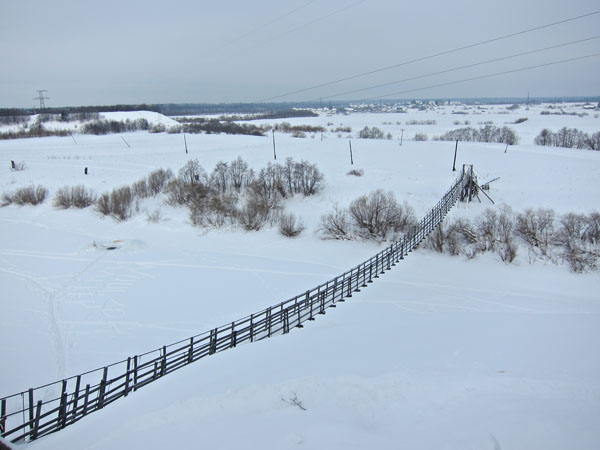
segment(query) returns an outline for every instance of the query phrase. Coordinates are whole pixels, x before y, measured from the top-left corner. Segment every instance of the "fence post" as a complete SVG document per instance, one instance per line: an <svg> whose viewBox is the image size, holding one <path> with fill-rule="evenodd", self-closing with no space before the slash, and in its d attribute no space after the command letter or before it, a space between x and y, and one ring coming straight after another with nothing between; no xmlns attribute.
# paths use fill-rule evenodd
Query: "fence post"
<svg viewBox="0 0 600 450"><path fill-rule="evenodd" d="M67 398L67 392L66 394L67 386L67 380L63 380L62 383L61 395L59 411L58 413L59 423L61 429L66 426Z"/></svg>
<svg viewBox="0 0 600 450"><path fill-rule="evenodd" d="M230 348L232 348L236 346L236 338L234 329L235 325L235 322L232 322L231 324L230 343Z"/></svg>
<svg viewBox="0 0 600 450"><path fill-rule="evenodd" d="M164 376L166 371L166 346L163 346L162 349L161 368L161 376Z"/></svg>
<svg viewBox="0 0 600 450"><path fill-rule="evenodd" d="M298 303L298 301L296 297L295 303L295 307L297 310L297 322L298 322L296 326L298 328L303 328L302 322L301 319L300 306Z"/></svg>
<svg viewBox="0 0 600 450"><path fill-rule="evenodd" d="M77 408L79 397L80 384L81 380L81 375L78 375L76 381L73 403L72 412L72 417L71 422L73 422L76 420Z"/></svg>
<svg viewBox="0 0 600 450"><path fill-rule="evenodd" d="M253 325L254 319L254 314L251 314L250 321L250 330L249 328L250 335L250 342L253 342L254 340L254 335L253 337L254 331L254 323Z"/></svg>
<svg viewBox="0 0 600 450"><path fill-rule="evenodd" d="M319 314L325 314L325 292L322 292L319 297L320 297L320 309Z"/></svg>
<svg viewBox="0 0 600 450"><path fill-rule="evenodd" d="M59 418L59 423L60 429L61 429L65 428L66 424L66 420L67 398L67 393L63 392L61 396L60 407L58 414Z"/></svg>
<svg viewBox="0 0 600 450"><path fill-rule="evenodd" d="M130 367L131 369L131 357L128 357L127 362L126 373L124 391L124 396L126 397L128 395L129 389Z"/></svg>
<svg viewBox="0 0 600 450"><path fill-rule="evenodd" d="M90 386L88 383L86 386L84 401L83 412L82 417L86 415L87 413L89 401Z"/></svg>
<svg viewBox="0 0 600 450"><path fill-rule="evenodd" d="M105 391L106 387L107 377L108 367L104 367L103 371L103 375L102 379L100 383L100 389L99 389L97 405L98 409L101 409L103 406Z"/></svg>
<svg viewBox="0 0 600 450"><path fill-rule="evenodd" d="M190 347L188 353L188 364L192 363L193 361L193 353L194 337L191 337L190 340Z"/></svg>
<svg viewBox="0 0 600 450"><path fill-rule="evenodd" d="M133 388L134 392L137 390L138 372L138 355L134 356L134 367L133 380L134 384Z"/></svg>
<svg viewBox="0 0 600 450"><path fill-rule="evenodd" d="M6 399L2 399L0 403L0 436L6 429Z"/></svg>
<svg viewBox="0 0 600 450"><path fill-rule="evenodd" d="M345 274L344 275L343 283L348 279L348 284L346 295L347 299L348 298L352 297L352 291L351 287L352 283L353 269L351 269L349 278L347 278Z"/></svg>
<svg viewBox="0 0 600 450"><path fill-rule="evenodd" d="M30 428L31 430L33 428L33 424L32 422L34 418L34 414L33 397L33 390L31 387L28 391L29 410L29 414Z"/></svg>
<svg viewBox="0 0 600 450"><path fill-rule="evenodd" d="M42 400L39 400L37 404L35 418L31 435L30 434L30 439L33 440L37 439L38 435L39 424L41 412L42 404Z"/></svg>
<svg viewBox="0 0 600 450"><path fill-rule="evenodd" d="M268 329L268 336L270 339L271 335L271 330L272 326L271 321L271 308L270 306L267 310L266 315L266 325Z"/></svg>

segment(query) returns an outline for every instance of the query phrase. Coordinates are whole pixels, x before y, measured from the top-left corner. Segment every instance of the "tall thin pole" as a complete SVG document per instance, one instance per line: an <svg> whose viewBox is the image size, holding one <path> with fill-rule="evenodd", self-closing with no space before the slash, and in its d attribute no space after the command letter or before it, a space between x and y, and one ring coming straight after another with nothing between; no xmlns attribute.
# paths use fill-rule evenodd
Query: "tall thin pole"
<svg viewBox="0 0 600 450"><path fill-rule="evenodd" d="M186 138L185 132L183 135L184 139L185 151L186 154L188 154L188 150Z"/></svg>
<svg viewBox="0 0 600 450"><path fill-rule="evenodd" d="M351 141L349 141L350 157L351 161L351 165L353 165L353 155L352 150Z"/></svg>
<svg viewBox="0 0 600 450"><path fill-rule="evenodd" d="M273 146L273 150L274 158L276 161L276 150L274 134L274 129L272 132Z"/></svg>
<svg viewBox="0 0 600 450"><path fill-rule="evenodd" d="M451 170L456 171L455 165L456 161L457 154L458 140L456 140L455 151L454 156L453 169Z"/></svg>
<svg viewBox="0 0 600 450"><path fill-rule="evenodd" d="M401 129L401 135L400 146L402 146L403 142L403 135L404 129Z"/></svg>

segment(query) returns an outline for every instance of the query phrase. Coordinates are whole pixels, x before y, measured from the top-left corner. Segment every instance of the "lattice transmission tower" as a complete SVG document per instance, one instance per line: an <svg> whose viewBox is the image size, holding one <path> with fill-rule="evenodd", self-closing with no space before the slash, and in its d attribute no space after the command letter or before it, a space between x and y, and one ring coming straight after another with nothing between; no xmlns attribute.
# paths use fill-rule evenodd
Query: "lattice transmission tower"
<svg viewBox="0 0 600 450"><path fill-rule="evenodd" d="M46 108L45 104L45 100L50 98L44 96L44 92L47 92L47 90L37 90L38 94L38 97L34 97L33 100L39 100L39 105L40 110L42 110Z"/></svg>

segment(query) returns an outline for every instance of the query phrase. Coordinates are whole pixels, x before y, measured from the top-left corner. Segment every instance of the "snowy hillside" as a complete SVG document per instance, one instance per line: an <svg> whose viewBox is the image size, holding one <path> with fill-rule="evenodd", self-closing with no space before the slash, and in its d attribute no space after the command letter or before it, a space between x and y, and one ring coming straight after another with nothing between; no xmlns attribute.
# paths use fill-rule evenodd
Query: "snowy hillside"
<svg viewBox="0 0 600 450"><path fill-rule="evenodd" d="M325 176L325 190L312 197L295 196L284 207L303 219L307 229L296 239L284 238L274 226L253 232L229 226L221 229L194 227L186 209L166 205L163 196L140 201L138 213L124 223L101 217L93 208L60 211L50 201L60 187L82 184L98 193L135 182L157 168L177 170L195 157L209 173L218 162L242 157L256 171L273 161L272 136L186 135L188 154L181 134L139 132L98 136L84 135L0 141L0 194L31 184L46 186L50 197L41 205L0 207L0 282L2 287L0 340L3 344L0 397L53 381L180 340L277 303L333 277L378 252L383 246L371 241L322 241L316 234L321 215L375 189L390 190L422 216L437 202L453 181L454 142L413 141L414 133L426 133L429 139L470 123L474 128L487 121L512 127L521 137L520 145L459 143L457 167L472 163L482 182L499 177L488 192L497 205L485 200L455 207L449 217L475 217L487 208L507 204L516 211L547 206L559 213L588 213L600 209L600 152L535 146L532 139L545 127L555 131L565 126L589 133L600 131L598 112L567 104L563 109L580 115L541 115L547 104L513 111L501 105L467 109L449 106L407 113L334 115L255 122L261 124L289 123L325 126L327 131L298 138L275 132L278 163L290 157L315 163ZM600 440L600 359L594 345L600 340L599 272L572 274L566 266L531 261L525 249L510 266L489 253L469 261L420 249L372 285L303 329L206 358L151 385L64 430L31 444L31 449L138 448L293 448L528 449L595 448ZM376 140L355 138L364 126L381 128L391 139ZM144 115L149 122L173 125L172 118ZM109 113L114 120L136 119L135 113ZM25 170L9 171L10 161L24 162ZM347 176L350 169L363 169L362 177ZM159 210L159 223L150 223L148 216ZM348 139L352 139L354 165L350 164Z"/></svg>

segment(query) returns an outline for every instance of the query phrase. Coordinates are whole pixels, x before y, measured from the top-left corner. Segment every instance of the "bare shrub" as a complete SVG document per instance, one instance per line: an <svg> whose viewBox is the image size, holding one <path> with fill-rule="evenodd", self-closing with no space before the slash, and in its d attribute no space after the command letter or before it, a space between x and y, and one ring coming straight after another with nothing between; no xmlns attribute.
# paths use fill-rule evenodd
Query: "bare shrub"
<svg viewBox="0 0 600 450"><path fill-rule="evenodd" d="M96 196L92 190L88 190L83 184L71 187L65 186L57 191L53 201L53 205L58 208L64 209L71 208L77 208L81 209L89 207L96 202Z"/></svg>
<svg viewBox="0 0 600 450"><path fill-rule="evenodd" d="M143 178L133 183L132 187L133 193L137 198L143 199L148 197L149 196L149 192L148 185L146 179L147 178Z"/></svg>
<svg viewBox="0 0 600 450"><path fill-rule="evenodd" d="M230 188L231 183L230 176L229 165L223 161L219 161L215 166L212 172L210 178L210 186L215 190L220 193L226 193Z"/></svg>
<svg viewBox="0 0 600 450"><path fill-rule="evenodd" d="M433 250L439 253L443 253L445 249L446 236L443 227L443 222L439 222L441 223L430 233L425 241L424 247Z"/></svg>
<svg viewBox="0 0 600 450"><path fill-rule="evenodd" d="M105 215L105 216L110 214L110 195L107 193L102 193L97 200L96 205L96 209L100 214Z"/></svg>
<svg viewBox="0 0 600 450"><path fill-rule="evenodd" d="M543 256L548 256L548 249L554 238L554 210L540 208L536 210L528 209L516 216L515 232L533 249L538 249Z"/></svg>
<svg viewBox="0 0 600 450"><path fill-rule="evenodd" d="M366 125L359 133L358 137L360 138L367 139L383 139L384 137L384 132L380 129L378 127L374 127L370 128Z"/></svg>
<svg viewBox="0 0 600 450"><path fill-rule="evenodd" d="M166 127L164 124L160 123L159 123L152 126L149 131L151 133L161 133L166 131Z"/></svg>
<svg viewBox="0 0 600 450"><path fill-rule="evenodd" d="M147 178L147 185L148 191L150 195L155 196L161 193L165 188L168 182L174 177L173 172L169 169L165 170L161 168L154 171L149 174Z"/></svg>
<svg viewBox="0 0 600 450"><path fill-rule="evenodd" d="M170 181L167 185L165 191L167 195L166 203L172 206L187 205L189 197L188 192L188 186L181 178L177 178Z"/></svg>
<svg viewBox="0 0 600 450"><path fill-rule="evenodd" d="M31 185L31 186L18 189L11 193L4 193L2 197L2 206L6 206L13 203L21 206L29 204L34 206L43 203L49 191L44 187L40 185L36 186Z"/></svg>
<svg viewBox="0 0 600 450"><path fill-rule="evenodd" d="M192 185L199 183L206 185L208 184L208 178L204 170L197 159L193 159L188 161L179 171L179 177L185 184Z"/></svg>
<svg viewBox="0 0 600 450"><path fill-rule="evenodd" d="M243 207L238 210L236 216L239 223L247 230L258 231L268 222L270 210L263 203L254 201L250 198Z"/></svg>
<svg viewBox="0 0 600 450"><path fill-rule="evenodd" d="M288 214L282 214L279 221L279 231L283 236L290 237L295 237L299 235L305 228L305 227L301 219L299 219L295 216L290 213Z"/></svg>
<svg viewBox="0 0 600 450"><path fill-rule="evenodd" d="M469 221L465 219L456 219L449 224L446 236L446 247L451 255L458 255L462 254L466 256L470 259L476 256L479 250L477 243L477 234Z"/></svg>
<svg viewBox="0 0 600 450"><path fill-rule="evenodd" d="M587 226L583 236L585 241L594 244L600 244L600 212L591 212L587 217Z"/></svg>
<svg viewBox="0 0 600 450"><path fill-rule="evenodd" d="M322 239L328 239L345 240L353 238L350 221L346 210L336 206L334 211L321 216L320 223L318 231Z"/></svg>
<svg viewBox="0 0 600 450"><path fill-rule="evenodd" d="M414 136L413 140L416 141L428 141L428 137L426 133L416 133Z"/></svg>
<svg viewBox="0 0 600 450"><path fill-rule="evenodd" d="M358 234L365 238L380 240L386 240L392 234L405 231L417 222L412 208L405 203L404 206L400 205L392 192L385 193L383 190L378 190L367 195L363 195L352 202L349 207L349 214L353 224Z"/></svg>
<svg viewBox="0 0 600 450"><path fill-rule="evenodd" d="M500 208L500 214L498 215L497 228L498 238L499 242L497 246L497 253L504 262L511 263L515 260L518 251L518 247L514 241L513 237L514 231L514 215L510 207L506 205L502 205Z"/></svg>
<svg viewBox="0 0 600 450"><path fill-rule="evenodd" d="M134 201L134 195L132 189L128 186L123 186L119 188L113 189L110 194L107 193L101 194L96 203L96 207L97 211L104 215L111 215L115 220L124 221L130 218L137 211L137 206Z"/></svg>
<svg viewBox="0 0 600 450"><path fill-rule="evenodd" d="M346 175L360 177L364 175L364 170L362 169L352 169L346 173Z"/></svg>
<svg viewBox="0 0 600 450"><path fill-rule="evenodd" d="M254 177L254 172L249 167L247 163L239 156L236 160L232 161L229 165L229 178L230 178L232 187L238 192L251 183Z"/></svg>

